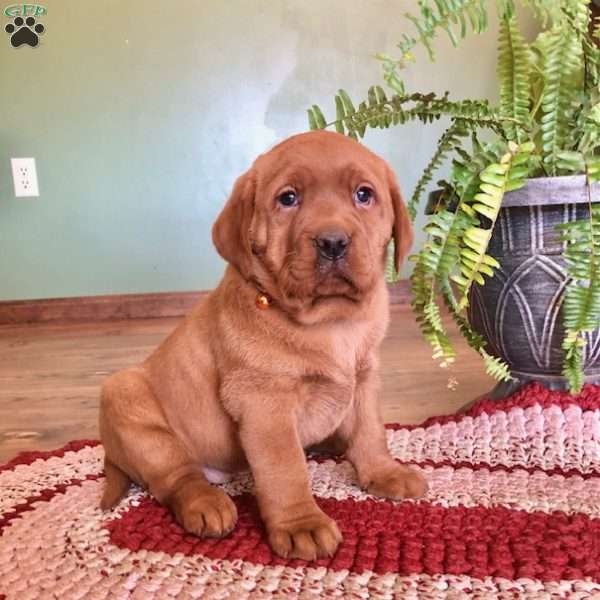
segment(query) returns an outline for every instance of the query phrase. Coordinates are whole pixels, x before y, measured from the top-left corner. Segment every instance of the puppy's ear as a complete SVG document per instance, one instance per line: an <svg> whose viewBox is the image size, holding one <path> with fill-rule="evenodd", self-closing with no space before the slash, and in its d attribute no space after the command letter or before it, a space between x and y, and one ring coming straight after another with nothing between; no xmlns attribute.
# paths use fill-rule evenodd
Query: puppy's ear
<svg viewBox="0 0 600 600"><path fill-rule="evenodd" d="M236 180L232 193L212 228L212 237L214 245L221 257L234 266L245 276L249 276L251 252L249 235L254 208L256 184L255 172L251 169Z"/></svg>
<svg viewBox="0 0 600 600"><path fill-rule="evenodd" d="M413 229L409 213L402 197L394 172L388 166L388 179L394 214L394 220L393 235L395 250L394 263L396 271L398 273L405 258L409 252L413 242Z"/></svg>

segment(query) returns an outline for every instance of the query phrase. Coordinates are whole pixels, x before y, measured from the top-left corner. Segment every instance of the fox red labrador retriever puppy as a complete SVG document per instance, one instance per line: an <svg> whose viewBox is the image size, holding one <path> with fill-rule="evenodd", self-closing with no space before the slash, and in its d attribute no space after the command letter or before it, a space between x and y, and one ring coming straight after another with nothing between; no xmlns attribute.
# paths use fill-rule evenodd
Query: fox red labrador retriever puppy
<svg viewBox="0 0 600 600"><path fill-rule="evenodd" d="M254 477L259 506L273 551L283 557L309 560L334 554L342 537L335 522L320 510L311 494L304 450L328 439L342 445L355 468L359 485L374 495L395 499L422 496L427 486L421 474L391 459L377 405L378 348L388 326L388 294L383 276L387 245L394 237L396 266L400 264L412 241L411 225L394 176L387 163L361 145L339 134L319 131L293 136L258 158L248 172L239 178L228 201L213 227L213 241L219 253L229 264L219 287L203 300L143 364L111 375L101 390L100 429L105 451L106 485L101 507L112 508L127 491L130 480L146 487L157 500L170 508L185 530L201 536L225 536L236 526L236 506L223 490L210 484L224 481L230 474L249 467Z"/></svg>

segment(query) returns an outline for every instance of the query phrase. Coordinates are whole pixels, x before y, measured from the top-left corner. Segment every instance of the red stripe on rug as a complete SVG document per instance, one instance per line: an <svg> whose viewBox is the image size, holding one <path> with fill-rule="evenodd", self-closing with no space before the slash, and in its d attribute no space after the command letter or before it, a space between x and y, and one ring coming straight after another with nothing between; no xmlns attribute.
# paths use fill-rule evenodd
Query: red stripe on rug
<svg viewBox="0 0 600 600"><path fill-rule="evenodd" d="M582 514L568 515L558 511L551 514L513 510L503 507L442 507L428 503L316 499L322 509L336 520L344 536L344 541L333 558L317 561L310 566L361 573L370 570L376 573L468 575L472 577L535 578L545 581L576 580L588 577L600 582L600 519L592 519ZM287 561L275 556L269 548L253 496L243 495L234 498L239 512L238 524L231 535L221 540L203 539L187 534L173 519L169 511L148 498L119 517L105 524L113 544L132 551L143 550L160 551L169 554L202 555L212 559L231 560L237 559L264 565L307 566L303 561Z"/></svg>
<svg viewBox="0 0 600 600"><path fill-rule="evenodd" d="M11 470L20 465L29 465L39 459L46 460L53 457L62 457L68 452L76 452L86 447L92 447L100 445L101 441L97 440L82 439L71 441L61 448L49 451L28 451L19 453L18 455L7 463L0 465L0 472Z"/></svg>
<svg viewBox="0 0 600 600"><path fill-rule="evenodd" d="M531 467L520 465L516 465L508 466L500 464L494 465L487 463L471 463L467 461L453 461L449 460L439 461L427 460L415 463L411 462L406 464L416 465L422 468L427 467L439 468L450 467L454 470L465 468L474 471L485 470L491 472L502 472L511 473L517 471L523 471L531 475L537 473L542 473L550 477L556 475L566 478L575 477L579 477L586 480L600 476L600 473L596 471L583 472L576 469L563 469L558 467L554 467L550 469L543 469L540 467Z"/></svg>

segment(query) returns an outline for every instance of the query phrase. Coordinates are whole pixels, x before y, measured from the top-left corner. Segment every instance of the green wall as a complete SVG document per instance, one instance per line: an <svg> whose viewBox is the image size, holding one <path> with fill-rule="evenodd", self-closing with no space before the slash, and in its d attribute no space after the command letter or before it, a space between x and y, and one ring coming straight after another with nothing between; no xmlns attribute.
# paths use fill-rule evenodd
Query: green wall
<svg viewBox="0 0 600 600"><path fill-rule="evenodd" d="M331 109L333 95L341 84L355 95L363 95L368 85L380 81L379 65L372 57L378 50L391 52L406 24L401 14L415 2L376 0L187 0L155 2L148 0L46 0L45 34L39 47L12 48L3 29L8 18L3 17L0 44L0 300L138 292L204 289L214 287L224 268L210 240L210 228L237 175L244 171L256 155L278 141L306 128L305 108L314 101ZM439 62L433 66L423 59L406 73L411 89L450 91L458 97L470 95L494 97L495 34L471 38L456 52L444 38L439 43ZM426 129L418 126L368 135L366 143L391 161L407 194L430 155L443 124ZM40 188L40 198L14 198L9 157L35 156Z"/></svg>

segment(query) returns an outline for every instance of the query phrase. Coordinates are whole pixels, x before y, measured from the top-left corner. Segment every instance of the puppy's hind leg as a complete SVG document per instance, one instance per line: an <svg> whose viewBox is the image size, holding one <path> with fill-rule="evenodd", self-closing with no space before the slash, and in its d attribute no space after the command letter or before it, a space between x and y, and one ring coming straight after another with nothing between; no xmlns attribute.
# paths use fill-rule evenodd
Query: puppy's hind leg
<svg viewBox="0 0 600 600"><path fill-rule="evenodd" d="M170 427L142 371L133 369L118 373L107 380L102 391L100 415L100 431L106 454L107 480L102 506L109 506L120 499L128 478L147 488L158 501L172 510L178 522L190 533L212 537L220 537L232 531L237 519L237 509L227 494L209 483L203 473L201 463L190 455Z"/></svg>
<svg viewBox="0 0 600 600"><path fill-rule="evenodd" d="M104 469L106 480L103 495L100 504L101 510L107 510L112 508L123 498L127 491L131 480L126 474L109 460L105 457L104 465Z"/></svg>

